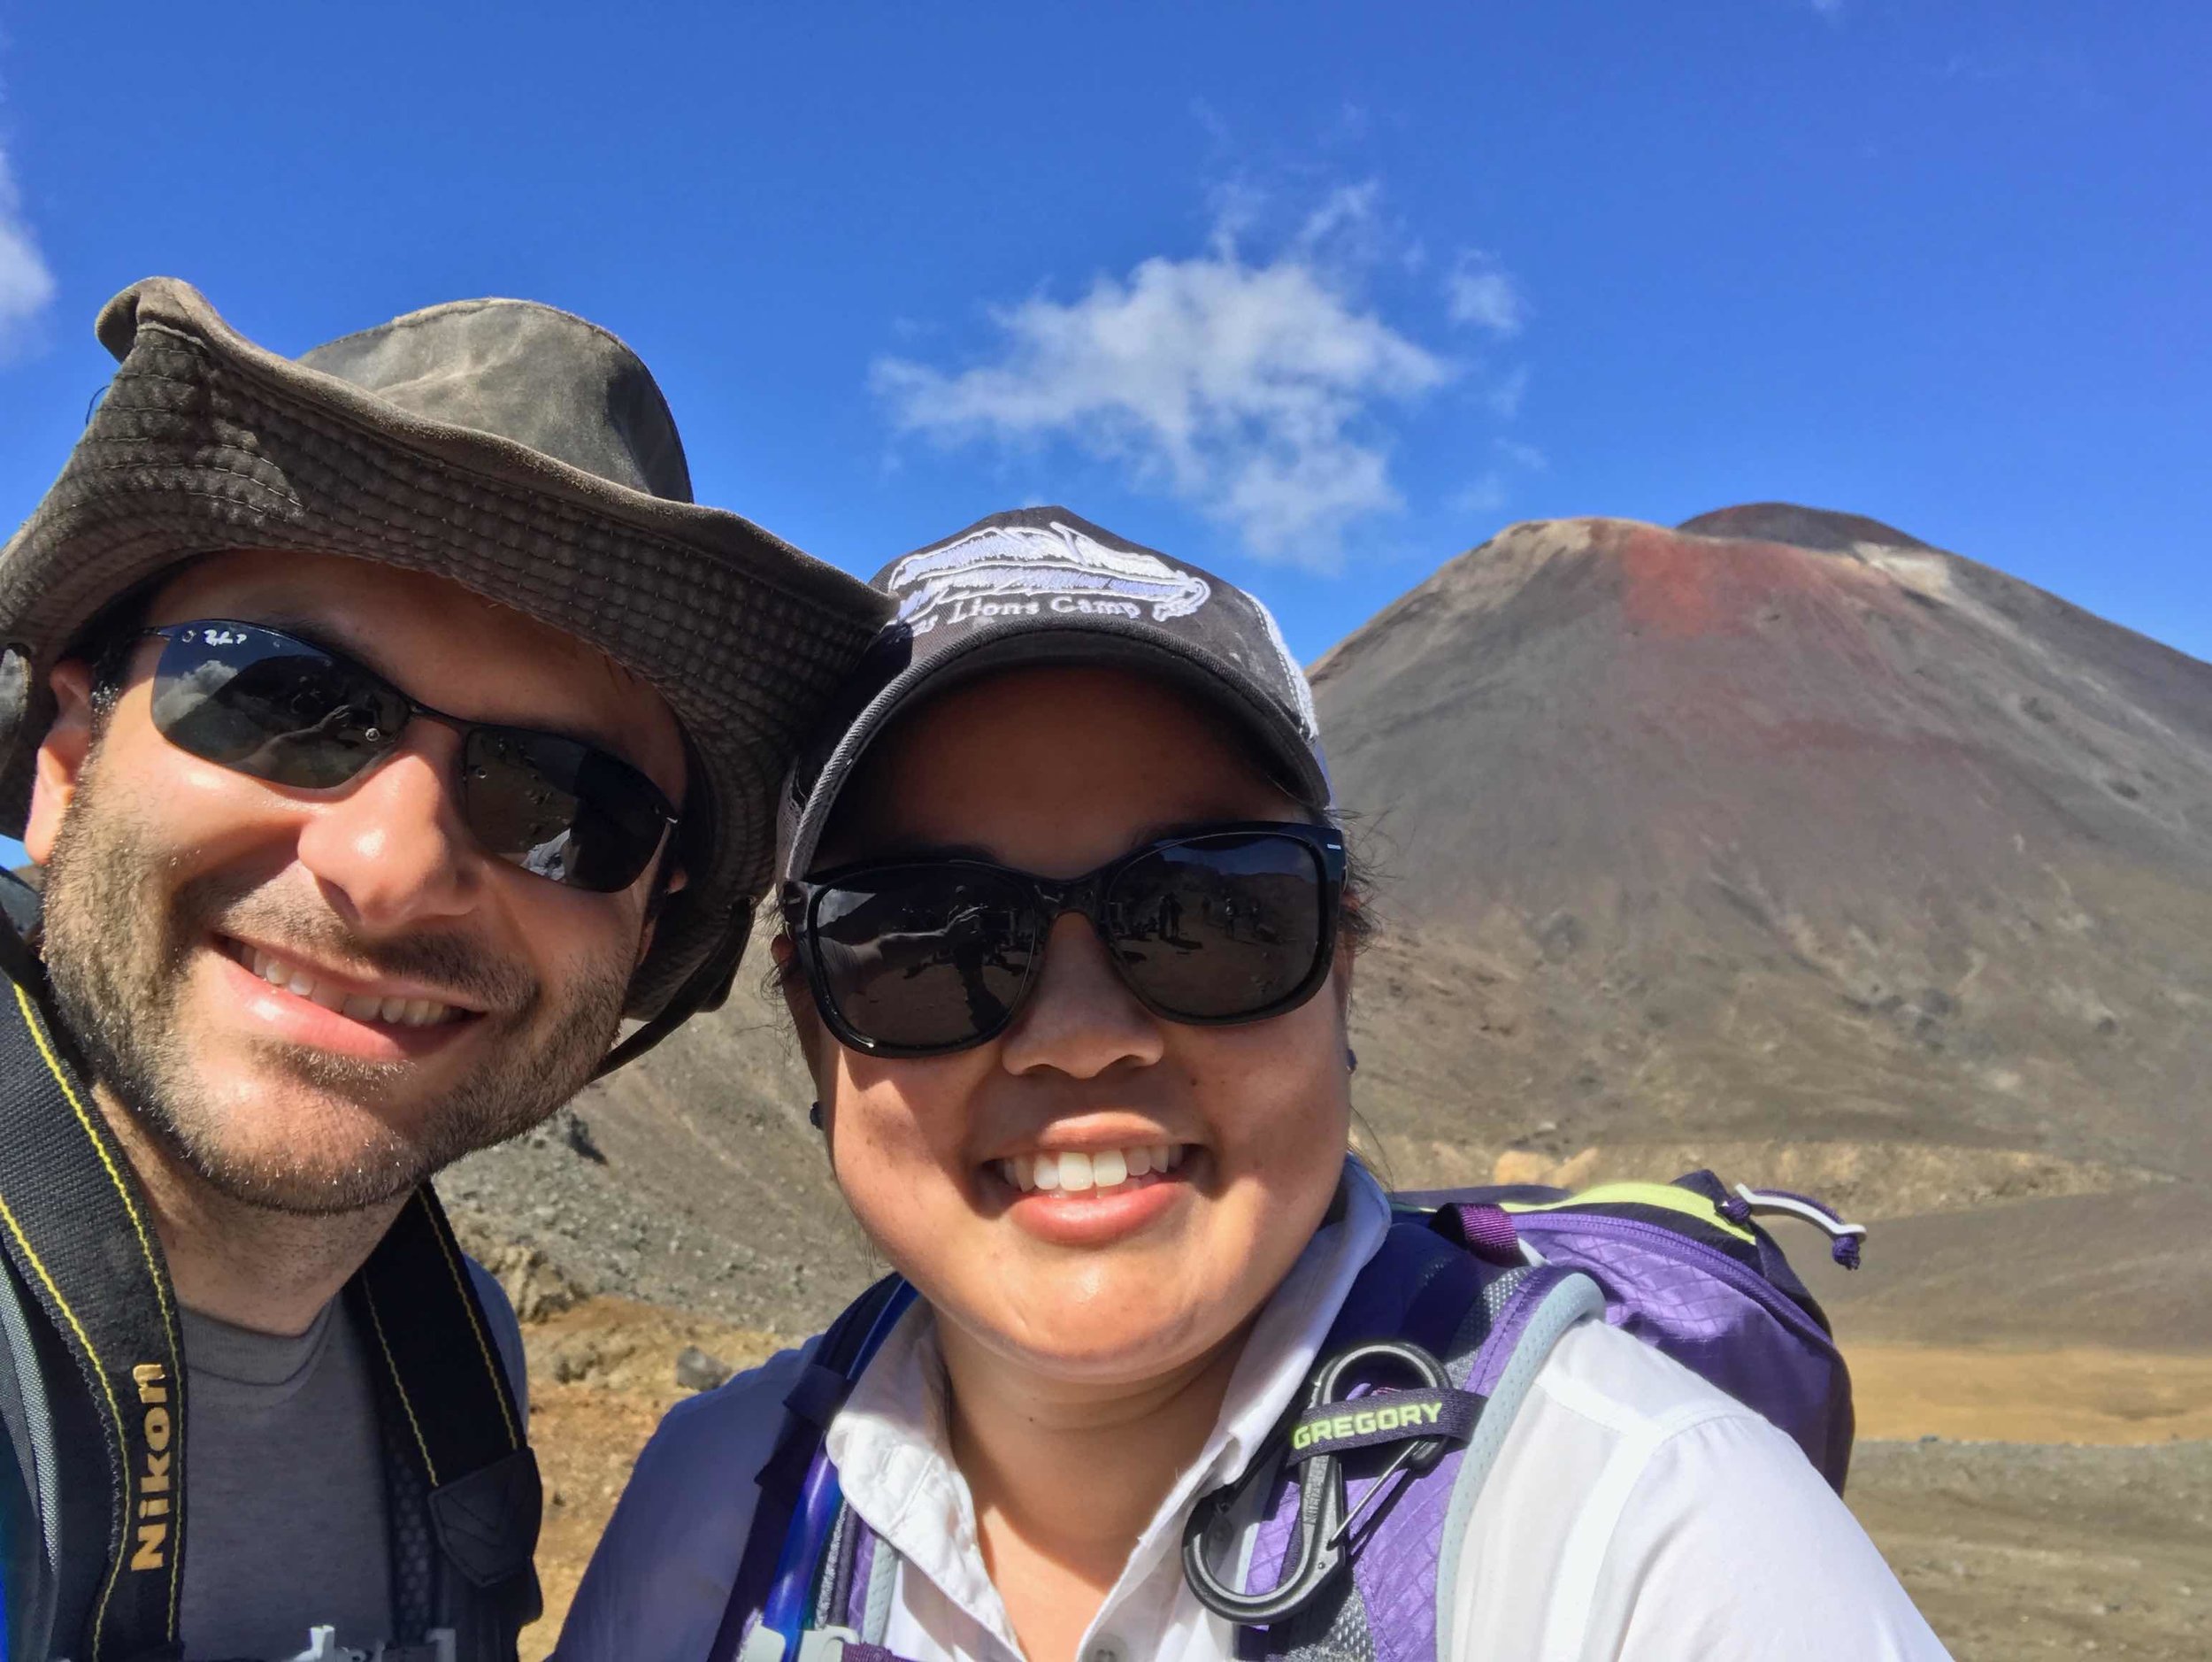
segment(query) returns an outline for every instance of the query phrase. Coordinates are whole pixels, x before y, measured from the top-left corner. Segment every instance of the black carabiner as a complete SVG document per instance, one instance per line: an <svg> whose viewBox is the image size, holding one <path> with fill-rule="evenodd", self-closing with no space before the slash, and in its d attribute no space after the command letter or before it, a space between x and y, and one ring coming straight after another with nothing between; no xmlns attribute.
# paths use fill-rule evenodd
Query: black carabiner
<svg viewBox="0 0 2212 1662"><path fill-rule="evenodd" d="M1314 1454L1302 1463L1292 1549L1277 1585L1263 1591L1246 1592L1224 1584L1206 1561L1206 1535L1258 1481L1274 1480L1278 1464L1256 1452L1243 1477L1199 1499L1186 1523L1182 1555L1186 1581L1199 1601L1216 1614L1241 1626L1265 1626L1294 1614L1312 1602L1346 1563L1347 1535L1356 1512L1348 1516L1345 1483L1338 1455ZM1310 1378L1300 1412L1307 1412L1343 1400L1335 1394L1346 1375L1357 1366L1380 1361L1395 1364L1417 1376L1423 1387L1442 1389L1452 1384L1441 1362L1420 1346L1391 1339L1351 1347L1322 1364ZM1432 1466L1448 1447L1448 1439L1438 1437L1413 1440L1373 1482L1357 1511L1363 1513L1401 1466L1417 1473Z"/></svg>

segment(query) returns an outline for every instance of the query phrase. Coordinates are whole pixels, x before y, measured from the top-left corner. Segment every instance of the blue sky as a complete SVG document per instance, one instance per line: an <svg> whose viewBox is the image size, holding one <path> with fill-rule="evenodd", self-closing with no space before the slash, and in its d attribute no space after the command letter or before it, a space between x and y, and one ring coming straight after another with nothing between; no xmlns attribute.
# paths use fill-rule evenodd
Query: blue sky
<svg viewBox="0 0 2212 1662"><path fill-rule="evenodd" d="M861 573L998 507L1050 499L1255 587L1310 658L1450 556L1519 518L1606 512L1669 522L1725 504L1775 496L1870 513L2212 658L2203 527L2212 520L2212 212L2207 206L2212 14L2198 5L1809 0L1360 6L1297 4L942 6L202 5L0 4L0 525L29 512L110 367L89 332L99 303L141 274L186 276L248 335L288 352L432 301L494 292L551 300L622 333L659 373L685 431L699 492Z"/></svg>

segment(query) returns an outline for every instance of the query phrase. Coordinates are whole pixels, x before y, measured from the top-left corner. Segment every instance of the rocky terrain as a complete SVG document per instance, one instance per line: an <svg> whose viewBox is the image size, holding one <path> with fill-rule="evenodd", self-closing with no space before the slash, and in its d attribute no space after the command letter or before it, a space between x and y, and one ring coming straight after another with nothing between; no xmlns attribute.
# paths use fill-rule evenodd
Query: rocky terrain
<svg viewBox="0 0 2212 1662"><path fill-rule="evenodd" d="M1381 850L1398 926L1362 989L1374 1051L1373 1113L1392 1131L1447 1142L1537 1119L1551 1149L1711 1138L1946 1147L1970 1189L1985 1150L2201 1177L2212 1158L2212 1120L2197 1110L2212 1061L2212 670L1994 572L1859 519L1742 509L1670 530L1605 519L1520 525L1455 561L1322 658L1313 675L1339 790Z"/></svg>
<svg viewBox="0 0 2212 1662"><path fill-rule="evenodd" d="M2190 1662L2212 1650L2212 1442L2126 1448L1942 1442L1863 1443L1855 1458L1852 1506L1957 1662L1993 1662L2021 1657L2115 1657Z"/></svg>

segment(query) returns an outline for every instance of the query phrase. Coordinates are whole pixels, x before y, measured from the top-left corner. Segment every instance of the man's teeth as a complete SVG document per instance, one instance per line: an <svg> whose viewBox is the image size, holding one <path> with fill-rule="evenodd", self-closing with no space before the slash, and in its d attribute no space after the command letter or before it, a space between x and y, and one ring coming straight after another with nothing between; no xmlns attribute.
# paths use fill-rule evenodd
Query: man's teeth
<svg viewBox="0 0 2212 1662"><path fill-rule="evenodd" d="M429 999L350 995L336 987L319 982L302 969L257 948L248 948L248 967L270 984L357 1020L419 1027L434 1025L450 1019L456 1013L452 1006Z"/></svg>
<svg viewBox="0 0 2212 1662"><path fill-rule="evenodd" d="M998 1161L1000 1175L1009 1185L1023 1192L1037 1191L1072 1193L1116 1189L1129 1180L1155 1173L1166 1173L1179 1166L1187 1151L1186 1145L1171 1143L1089 1152L1069 1151L1012 1157Z"/></svg>

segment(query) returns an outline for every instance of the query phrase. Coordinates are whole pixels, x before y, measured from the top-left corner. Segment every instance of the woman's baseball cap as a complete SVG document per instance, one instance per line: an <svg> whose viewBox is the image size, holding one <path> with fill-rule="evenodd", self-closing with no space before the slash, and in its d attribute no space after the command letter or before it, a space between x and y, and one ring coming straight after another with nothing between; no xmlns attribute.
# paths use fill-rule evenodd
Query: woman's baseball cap
<svg viewBox="0 0 2212 1662"><path fill-rule="evenodd" d="M785 882L806 876L839 794L866 749L910 703L987 672L1043 665L1116 666L1169 680L1228 715L1259 743L1280 781L1308 805L1325 812L1333 800L1309 683L1266 607L1252 595L1200 568L1118 536L1057 506L1002 512L892 563L872 581L897 604L895 618L878 634L831 715L798 753L779 817L780 873Z"/></svg>

